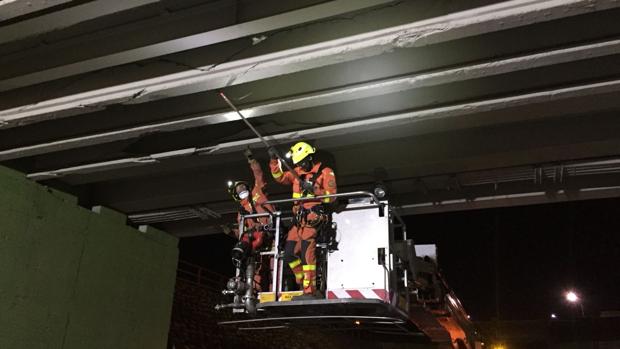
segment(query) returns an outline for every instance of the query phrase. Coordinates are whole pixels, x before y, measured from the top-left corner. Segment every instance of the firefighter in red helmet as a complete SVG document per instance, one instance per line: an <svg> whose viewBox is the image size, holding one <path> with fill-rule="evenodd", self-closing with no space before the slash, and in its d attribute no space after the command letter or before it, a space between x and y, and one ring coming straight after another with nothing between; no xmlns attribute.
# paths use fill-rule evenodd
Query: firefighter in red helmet
<svg viewBox="0 0 620 349"><path fill-rule="evenodd" d="M316 245L317 229L329 220L329 216L323 204L327 204L333 201L330 197L321 200L299 201L294 203L293 210L295 215L294 224L288 233L286 242L284 259L294 273L296 282L302 287L305 295L316 295ZM335 194L337 190L335 174L331 168L323 166L321 162L315 162L312 155L316 153L316 149L306 142L298 142L290 148L287 157L291 159L295 167L296 176L289 171L283 171L275 149L270 149L271 160L270 167L272 175L276 182L286 185L291 185L293 190L292 197L295 199Z"/></svg>

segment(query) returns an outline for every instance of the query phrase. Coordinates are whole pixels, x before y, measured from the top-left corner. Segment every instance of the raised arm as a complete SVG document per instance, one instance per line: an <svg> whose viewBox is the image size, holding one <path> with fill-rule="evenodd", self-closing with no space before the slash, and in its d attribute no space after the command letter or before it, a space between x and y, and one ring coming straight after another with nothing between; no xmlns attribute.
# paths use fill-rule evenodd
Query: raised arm
<svg viewBox="0 0 620 349"><path fill-rule="evenodd" d="M244 150L244 154L248 162L253 173L254 179L254 188L262 190L266 184L264 177L262 169L258 161L254 159L253 153L251 149L248 147Z"/></svg>
<svg viewBox="0 0 620 349"><path fill-rule="evenodd" d="M284 172L281 167L280 160L271 158L270 163L270 167L272 176L276 182L286 185L291 185L295 178L293 174L289 171Z"/></svg>
<svg viewBox="0 0 620 349"><path fill-rule="evenodd" d="M262 190L266 184L264 177L264 175L261 167L258 161L254 159L250 159L252 160L249 160L250 167L253 173L254 179L254 188L258 188L258 189Z"/></svg>

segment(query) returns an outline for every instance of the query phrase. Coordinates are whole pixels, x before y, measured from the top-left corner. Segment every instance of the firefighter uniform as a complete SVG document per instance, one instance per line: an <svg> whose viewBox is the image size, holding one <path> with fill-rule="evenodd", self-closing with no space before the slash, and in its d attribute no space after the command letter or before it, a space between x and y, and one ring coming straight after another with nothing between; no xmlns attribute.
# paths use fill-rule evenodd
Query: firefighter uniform
<svg viewBox="0 0 620 349"><path fill-rule="evenodd" d="M295 223L288 233L285 249L285 260L295 275L296 282L303 287L304 294L313 294L316 289L316 245L317 227L326 222L329 218L323 209L322 203L330 203L332 199L326 198L322 200L295 202L293 209L295 216ZM331 168L322 166L320 162L312 164L311 169L307 170L298 165L294 170L299 178L312 184L313 192L304 189L298 178L289 171L283 172L279 159L271 159L270 167L272 175L276 182L285 185L291 185L293 190L292 198L296 199L301 198L333 194L337 192L335 174ZM314 148L303 142L299 142L291 148L293 163L296 165L309 155L315 152Z"/></svg>
<svg viewBox="0 0 620 349"><path fill-rule="evenodd" d="M231 185L231 194L240 204L237 222L239 222L240 216L250 214L257 213L274 212L274 207L270 204L264 204L269 199L263 190L266 184L264 178L263 172L259 163L255 159L250 159L249 162L254 178L254 184L250 194L248 197L241 199L235 191L237 186L243 184L249 189L248 183L242 182L236 182ZM265 216L252 219L244 219L245 233L240 240L249 245L251 240L251 251L255 251L263 246L265 233L263 229L269 222L269 217ZM257 292L267 288L269 279L266 273L270 268L270 259L264 257L258 264L259 268L256 272L254 280ZM233 231L236 237L239 238L239 229L234 229Z"/></svg>
<svg viewBox="0 0 620 349"><path fill-rule="evenodd" d="M242 214L246 215L256 213L274 212L274 207L270 204L263 204L269 200L263 190L266 184L261 166L255 159L249 161L254 178L254 185L249 197L242 199L237 198L240 204L240 211L237 216L237 222ZM266 225L270 221L268 216L257 218L244 220L246 231L252 231L252 249L259 249L263 242L262 226ZM249 243L249 237L247 233L241 240ZM241 184L246 184L243 182L237 182L232 185L235 187ZM239 237L238 229L234 231L237 238Z"/></svg>

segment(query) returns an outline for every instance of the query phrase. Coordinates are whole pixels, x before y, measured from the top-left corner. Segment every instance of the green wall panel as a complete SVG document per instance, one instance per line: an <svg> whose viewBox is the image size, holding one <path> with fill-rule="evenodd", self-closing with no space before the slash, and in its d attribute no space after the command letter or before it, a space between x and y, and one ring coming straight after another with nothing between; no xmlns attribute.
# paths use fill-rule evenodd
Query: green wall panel
<svg viewBox="0 0 620 349"><path fill-rule="evenodd" d="M177 239L164 232L147 226L140 231L125 225L126 216L102 206L93 212L76 205L76 198L29 181L18 172L0 166L0 348L135 348L164 349L166 345L178 258Z"/></svg>

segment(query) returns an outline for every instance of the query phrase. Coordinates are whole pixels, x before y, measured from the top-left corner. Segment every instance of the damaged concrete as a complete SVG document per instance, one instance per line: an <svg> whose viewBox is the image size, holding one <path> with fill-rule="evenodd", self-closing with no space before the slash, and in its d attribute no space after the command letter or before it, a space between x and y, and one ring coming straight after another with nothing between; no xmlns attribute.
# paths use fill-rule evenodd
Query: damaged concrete
<svg viewBox="0 0 620 349"><path fill-rule="evenodd" d="M418 74L369 83L359 84L343 88L330 90L249 106L243 111L249 119L283 112L365 98L393 93L405 90L451 83L523 70L610 55L620 54L620 40L611 40L603 42L553 50L534 54L477 64L434 72ZM149 125L62 140L0 151L0 161L93 145L139 137L148 133L164 131L175 131L195 127L231 121L230 112L221 112ZM135 93L132 98L137 98L146 93L146 88Z"/></svg>
<svg viewBox="0 0 620 349"><path fill-rule="evenodd" d="M607 94L620 92L620 79L602 83L590 84L534 93L462 104L385 116L375 118L289 132L264 137L270 141L289 141L295 139L315 139L332 138L372 130L376 131L385 128L398 128L416 122L433 119L457 118L465 118L491 112L496 112L513 108L568 100L574 98ZM199 148L195 147L160 153L138 158L128 158L89 164L27 174L28 179L39 181L70 174L87 174L104 171L151 164L167 159L184 156L226 153L243 151L248 146L263 147L261 141L257 138L251 138L237 141L218 144L214 146ZM406 136L395 131L387 135L388 138ZM541 113L521 118L542 118ZM399 132L412 132L407 128ZM600 106L589 106L594 109ZM470 122L468 126L474 125Z"/></svg>
<svg viewBox="0 0 620 349"><path fill-rule="evenodd" d="M93 105L102 106L119 103L140 103L187 94L222 88L228 84L235 85L248 82L354 60L386 53L396 48L425 45L461 38L578 15L590 12L620 7L620 2L613 0L588 1L584 0L554 0L538 2L515 0L498 4L439 17L410 24L316 44L222 64L207 73L197 70L193 70L77 94L41 102L36 105L18 107L0 111L0 119L8 124L3 127L11 127L14 123L24 124L73 115L78 105ZM150 93L136 98L130 98L147 87Z"/></svg>

